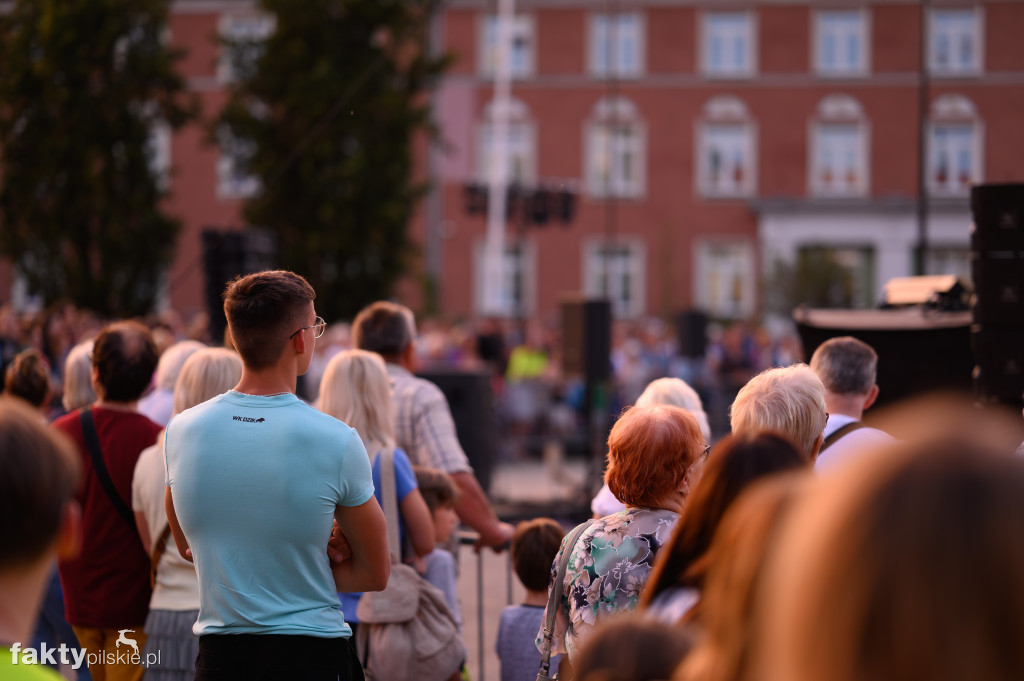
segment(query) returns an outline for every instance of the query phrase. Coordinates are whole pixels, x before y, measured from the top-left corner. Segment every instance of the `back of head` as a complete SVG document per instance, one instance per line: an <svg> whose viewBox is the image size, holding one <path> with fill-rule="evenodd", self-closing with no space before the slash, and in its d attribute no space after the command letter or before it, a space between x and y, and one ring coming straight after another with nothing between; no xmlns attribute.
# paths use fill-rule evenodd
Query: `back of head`
<svg viewBox="0 0 1024 681"><path fill-rule="evenodd" d="M377 447L394 447L393 411L390 383L383 360L378 354L359 349L340 352L329 362L321 380L319 408L325 413L342 421L356 430L372 457L371 444Z"/></svg>
<svg viewBox="0 0 1024 681"><path fill-rule="evenodd" d="M831 393L842 395L863 395L870 391L876 382L877 354L868 344L850 336L845 336L830 339L817 348L811 359L810 366L820 378L826 389Z"/></svg>
<svg viewBox="0 0 1024 681"><path fill-rule="evenodd" d="M173 391L180 373L186 361L194 352L205 347L203 343L193 340L184 340L173 344L160 355L156 371L155 382L157 389Z"/></svg>
<svg viewBox="0 0 1024 681"><path fill-rule="evenodd" d="M0 519L0 571L31 564L43 556L56 539L64 511L78 484L81 473L78 457L71 443L59 432L46 426L29 408L10 399L0 397Z"/></svg>
<svg viewBox="0 0 1024 681"><path fill-rule="evenodd" d="M809 469L810 459L781 434L770 432L752 432L725 437L711 453L703 471L700 481L689 497L684 511L668 545L662 548L642 598L647 603L661 591L677 585L700 588L703 584L706 564L702 559L709 548L722 519L742 492L758 481L777 474Z"/></svg>
<svg viewBox="0 0 1024 681"><path fill-rule="evenodd" d="M633 613L614 617L590 633L572 662L572 678L576 681L657 681L671 678L673 673L692 648L692 639L687 630L677 627L669 627L660 622L645 619Z"/></svg>
<svg viewBox="0 0 1024 681"><path fill-rule="evenodd" d="M97 381L102 393L100 397L109 402L132 402L138 400L149 386L157 361L156 347L148 329L136 321L120 321L104 327L95 339L92 354L92 367L97 371Z"/></svg>
<svg viewBox="0 0 1024 681"><path fill-rule="evenodd" d="M396 361L413 341L415 334L414 316L407 307L387 301L378 301L359 312L352 324L352 342L354 347L379 354L387 361Z"/></svg>
<svg viewBox="0 0 1024 681"><path fill-rule="evenodd" d="M636 406L650 406L656 404L666 404L681 407L692 413L697 419L706 441L711 439L711 430L707 415L703 409L701 400L697 392L684 381L678 378L659 378L649 383L636 401Z"/></svg>
<svg viewBox="0 0 1024 681"><path fill-rule="evenodd" d="M795 508L767 576L765 611L772 614L761 621L765 655L762 679L796 681L827 678L839 681L950 681L975 678L996 681L1024 678L1024 543L1024 461L954 434L907 448L866 457L837 477L820 480L805 502Z"/></svg>
<svg viewBox="0 0 1024 681"><path fill-rule="evenodd" d="M752 378L739 392L730 409L731 429L734 434L739 434L767 430L780 432L793 441L809 457L816 455L815 445L823 430L827 419L823 384L814 371L804 364L797 364L788 367L768 369Z"/></svg>
<svg viewBox="0 0 1024 681"><path fill-rule="evenodd" d="M33 348L29 348L18 353L5 372L4 393L24 400L34 407L41 408L46 404L50 391L49 372L45 361L39 351Z"/></svg>
<svg viewBox="0 0 1024 681"><path fill-rule="evenodd" d="M418 466L414 466L418 487L428 507L432 512L443 507L454 507L460 495L459 489L451 476L444 472L436 469Z"/></svg>
<svg viewBox="0 0 1024 681"><path fill-rule="evenodd" d="M97 399L91 383L91 355L93 347L93 340L88 340L75 345L70 351L65 361L64 374L64 388L62 403L65 410L69 412L88 405Z"/></svg>
<svg viewBox="0 0 1024 681"><path fill-rule="evenodd" d="M278 361L293 331L307 325L309 303L315 299L315 291L304 278L290 271L275 270L255 273L239 277L229 283L224 293L224 309L232 342L247 367L255 370L266 369Z"/></svg>
<svg viewBox="0 0 1024 681"><path fill-rule="evenodd" d="M242 361L235 352L222 348L208 348L204 347L193 352L183 364L174 391L174 414L179 413L224 393L238 384L242 373Z"/></svg>
<svg viewBox="0 0 1024 681"><path fill-rule="evenodd" d="M551 518L537 518L532 520L520 522L517 526L511 544L511 554L514 570L526 589L537 592L546 592L553 562L565 535L563 528Z"/></svg>
<svg viewBox="0 0 1024 681"><path fill-rule="evenodd" d="M667 405L655 405L646 407L634 407L625 411L612 428L608 439L609 461L605 479L614 496L628 506L655 506L669 495L681 490L688 471L704 450L704 439L694 416L683 408Z"/></svg>

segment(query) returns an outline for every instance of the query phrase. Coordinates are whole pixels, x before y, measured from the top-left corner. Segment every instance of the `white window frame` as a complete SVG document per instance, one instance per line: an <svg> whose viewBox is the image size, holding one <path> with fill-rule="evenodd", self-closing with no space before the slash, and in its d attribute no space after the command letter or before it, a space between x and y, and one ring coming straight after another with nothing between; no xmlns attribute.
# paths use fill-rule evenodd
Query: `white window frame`
<svg viewBox="0 0 1024 681"><path fill-rule="evenodd" d="M615 14L595 13L589 15L588 26L587 60L588 70L593 77L602 78L613 77L623 79L642 77L646 69L646 18L641 12L623 12ZM628 64L623 62L627 51L622 48L630 40L635 49L632 60ZM632 21L632 25L635 35L630 36L630 31L622 24L627 19ZM607 65L601 59L603 43L607 54ZM611 33L605 37L601 33L611 28ZM604 29L601 22L606 22Z"/></svg>
<svg viewBox="0 0 1024 681"><path fill-rule="evenodd" d="M940 197L961 197L969 195L971 185L983 182L984 164L983 154L984 144L984 126L972 102L962 95L948 94L938 97L933 101L928 122L927 179L928 191L931 196ZM942 182L936 176L935 162L937 151L936 138L938 128L954 126L970 128L971 137L968 151L971 165L968 183L957 182L951 174Z"/></svg>
<svg viewBox="0 0 1024 681"><path fill-rule="evenodd" d="M699 61L702 75L709 78L750 78L757 74L758 66L758 23L756 14L752 11L706 11L701 14L699 49ZM745 20L745 25L741 30L745 35L739 36L747 41L746 58L746 63L737 65L733 67L721 68L715 67L711 62L712 31L711 26L714 19L724 15L742 16Z"/></svg>
<svg viewBox="0 0 1024 681"><path fill-rule="evenodd" d="M590 239L583 242L583 290L588 297L606 297L610 300L614 318L628 319L644 316L646 300L646 247L641 239L620 239L611 245L612 250L629 250L626 261L613 261L609 268L609 277L613 282L609 291L603 291L601 285L604 273L603 253L607 253L605 239ZM625 277L629 278L633 295L629 300L625 299ZM617 279L619 285L613 284Z"/></svg>
<svg viewBox="0 0 1024 681"><path fill-rule="evenodd" d="M225 199L245 199L256 195L262 190L262 184L258 177L241 173L238 167L238 160L221 144L220 155L217 167L218 180L217 191L218 197ZM221 131L221 135L229 134Z"/></svg>
<svg viewBox="0 0 1024 681"><path fill-rule="evenodd" d="M827 77L854 77L867 75L870 71L871 41L870 12L864 9L823 9L814 12L813 41L813 69L818 76ZM843 64L831 67L825 64L824 41L827 34L826 22L830 15L856 15L859 21L857 26L851 31L842 31L840 35L847 37L853 33L859 40L859 61L854 64Z"/></svg>
<svg viewBox="0 0 1024 681"><path fill-rule="evenodd" d="M713 98L705 105L702 120L697 123L695 132L697 153L695 160L696 191L700 195L711 198L747 197L755 195L757 184L757 127L751 120L746 106L738 98L727 96L719 96ZM740 134L743 153L742 179L739 184L713 181L710 163L711 133L715 128L735 127ZM727 168L727 172L733 172Z"/></svg>
<svg viewBox="0 0 1024 681"><path fill-rule="evenodd" d="M981 7L943 7L931 9L928 21L928 43L927 50L929 71L932 75L946 77L967 77L981 75L984 70L985 38L984 23L984 15ZM974 49L974 64L964 66L956 63L943 66L938 63L937 40L937 27L940 15L955 13L971 14L973 18L973 25L970 30Z"/></svg>
<svg viewBox="0 0 1024 681"><path fill-rule="evenodd" d="M482 238L474 244L474 304L477 314L510 318L533 315L536 310L537 286L537 252L536 245L532 239L528 239L506 242L501 264L503 272L500 281L500 290L497 296L496 305L488 305L484 295L486 287L481 284L485 280L486 257L486 241ZM510 289L513 285L517 267L522 267L519 273L521 285L522 301L517 301L511 294Z"/></svg>
<svg viewBox="0 0 1024 681"><path fill-rule="evenodd" d="M697 306L713 317L725 319L748 319L755 313L757 300L757 249L753 243L745 241L697 240L694 251L693 286ZM727 299L715 290L722 274L718 272L712 257L714 250L735 248L743 251L740 255L741 263L733 269L732 275L741 275L739 297L731 307L718 302ZM734 282L724 282L724 286L732 286Z"/></svg>
<svg viewBox="0 0 1024 681"><path fill-rule="evenodd" d="M276 17L269 14L257 12L248 12L244 13L226 13L221 15L218 24L218 33L221 39L250 38L256 40L265 40L273 34L276 29ZM217 78L220 83L224 84L233 83L236 79L229 47L221 43L217 69Z"/></svg>
<svg viewBox="0 0 1024 681"><path fill-rule="evenodd" d="M818 105L816 116L809 124L808 135L808 190L812 196L824 198L855 197L867 196L870 191L870 126L858 101L846 95L832 95L824 98ZM855 156L858 173L855 183L840 185L823 182L819 160L821 156L822 133L830 126L852 127L857 133Z"/></svg>
<svg viewBox="0 0 1024 681"><path fill-rule="evenodd" d="M507 161L509 165L506 177L510 183L517 181L526 184L533 184L537 178L536 126L529 114L528 108L519 100L514 98L509 101L509 144ZM484 109L483 118L477 127L476 163L478 179L485 184L491 176L489 166L491 155L489 141L493 127L494 103L490 102ZM522 175L516 178L513 172L513 160L518 149L511 142L517 138L522 141L521 157Z"/></svg>
<svg viewBox="0 0 1024 681"><path fill-rule="evenodd" d="M173 131L170 125L164 120L158 120L151 124L146 144L147 153L150 169L155 179L158 189L163 193L170 188L172 165L172 151Z"/></svg>
<svg viewBox="0 0 1024 681"><path fill-rule="evenodd" d="M533 76L535 72L536 54L536 30L535 19L532 14L517 14L512 17L511 38L512 43L508 57L511 77L515 79L525 79ZM480 75L486 78L494 78L497 61L497 27L499 16L495 14L488 14L480 16L478 32L478 70ZM520 66L516 60L516 40L523 37L526 45L522 53L523 61Z"/></svg>
<svg viewBox="0 0 1024 681"><path fill-rule="evenodd" d="M590 120L585 123L583 144L584 160L584 172L588 193L595 197L641 198L646 190L646 128L632 102L622 97L601 99L595 106ZM632 148L624 150L634 156L632 178L622 177L624 165L621 161L625 141L620 138L605 139L609 129L614 133L623 130L629 130L631 134L630 144ZM606 178L600 171L601 162L606 154L610 177Z"/></svg>

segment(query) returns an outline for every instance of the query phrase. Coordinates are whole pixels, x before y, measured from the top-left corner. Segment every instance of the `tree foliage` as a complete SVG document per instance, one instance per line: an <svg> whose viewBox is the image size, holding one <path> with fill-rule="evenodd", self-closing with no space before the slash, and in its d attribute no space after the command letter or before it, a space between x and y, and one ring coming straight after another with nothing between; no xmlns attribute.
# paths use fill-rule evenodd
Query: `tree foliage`
<svg viewBox="0 0 1024 681"><path fill-rule="evenodd" d="M11 258L33 292L41 293L47 302L62 298L107 315L132 315L151 310L163 271L173 251L179 223L163 213L160 206L165 183L152 163L152 138L159 126L181 127L195 112L173 67L181 55L164 44L167 0L19 0L0 23L0 251Z"/></svg>
<svg viewBox="0 0 1024 681"><path fill-rule="evenodd" d="M245 216L250 224L270 230L277 239L281 266L304 274L318 292L317 308L327 319L349 317L367 302L390 295L394 283L408 266L412 250L406 229L424 186L413 179L413 144L416 133L432 131L426 91L440 75L447 60L429 56L425 37L435 0L262 0L261 9L276 19L275 29L263 43L237 39L229 42L238 79L214 132L220 145L249 173L258 178L261 190L245 204Z"/></svg>

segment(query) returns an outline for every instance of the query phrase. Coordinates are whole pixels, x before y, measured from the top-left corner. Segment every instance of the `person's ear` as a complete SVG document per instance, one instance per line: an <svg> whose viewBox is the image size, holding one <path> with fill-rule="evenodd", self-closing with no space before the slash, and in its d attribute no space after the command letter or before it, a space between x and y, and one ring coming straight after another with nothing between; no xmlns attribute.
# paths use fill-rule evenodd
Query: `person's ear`
<svg viewBox="0 0 1024 681"><path fill-rule="evenodd" d="M291 340L296 353L300 355L305 354L307 350L306 337L305 331L304 330L295 334Z"/></svg>
<svg viewBox="0 0 1024 681"><path fill-rule="evenodd" d="M82 525L82 513L80 505L75 499L68 501L63 512L57 537L57 557L61 560L69 560L77 557L81 549L83 536Z"/></svg>
<svg viewBox="0 0 1024 681"><path fill-rule="evenodd" d="M866 410L873 405L877 398L879 393L879 388L877 384L872 386L872 387L863 403L862 410Z"/></svg>
<svg viewBox="0 0 1024 681"><path fill-rule="evenodd" d="M819 452L823 443L824 437L823 432L818 435L815 441L810 454L810 459L813 465L817 458Z"/></svg>

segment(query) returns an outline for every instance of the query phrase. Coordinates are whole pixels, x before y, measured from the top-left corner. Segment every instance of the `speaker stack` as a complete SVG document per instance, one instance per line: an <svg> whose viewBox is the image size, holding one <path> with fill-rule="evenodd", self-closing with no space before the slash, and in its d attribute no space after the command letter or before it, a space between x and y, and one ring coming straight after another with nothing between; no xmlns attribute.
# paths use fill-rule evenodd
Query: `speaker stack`
<svg viewBox="0 0 1024 681"><path fill-rule="evenodd" d="M1024 184L986 184L973 187L971 193L972 224L970 261L975 292L971 304L973 323L971 328L972 346L975 358L974 385L978 397L986 401L1020 404L1024 390Z"/></svg>
<svg viewBox="0 0 1024 681"><path fill-rule="evenodd" d="M202 235L205 298L209 320L209 328L212 341L218 342L223 338L227 324L223 309L222 295L228 283L237 276L274 268L276 259L276 247L273 239L269 234L253 229L242 231L205 228Z"/></svg>
<svg viewBox="0 0 1024 681"><path fill-rule="evenodd" d="M562 369L568 375L583 376L587 382L608 380L611 376L611 305L608 299L588 299L573 297L565 297L561 303L562 345Z"/></svg>

